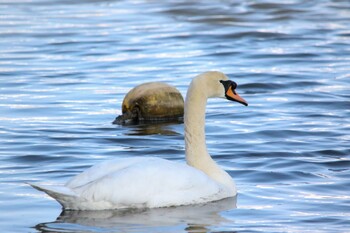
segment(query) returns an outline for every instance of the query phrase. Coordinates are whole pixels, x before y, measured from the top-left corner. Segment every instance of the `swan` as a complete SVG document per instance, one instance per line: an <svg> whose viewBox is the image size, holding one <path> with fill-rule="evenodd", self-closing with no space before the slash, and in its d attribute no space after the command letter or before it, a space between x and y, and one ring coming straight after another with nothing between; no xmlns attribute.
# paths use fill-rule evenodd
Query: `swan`
<svg viewBox="0 0 350 233"><path fill-rule="evenodd" d="M230 175L226 172L212 159L207 150L205 139L205 109L208 98L217 97L227 98L228 100L235 101L247 106L247 102L236 93L237 84L229 79L225 74L217 71L209 71L196 76L191 82L187 92L185 102L184 125L186 164L154 157L118 158L97 164L74 177L64 185L53 185L29 184L35 188L44 192L59 202L64 209L81 210L98 210L132 208L156 208L205 203L235 196L237 192L235 184Z"/></svg>

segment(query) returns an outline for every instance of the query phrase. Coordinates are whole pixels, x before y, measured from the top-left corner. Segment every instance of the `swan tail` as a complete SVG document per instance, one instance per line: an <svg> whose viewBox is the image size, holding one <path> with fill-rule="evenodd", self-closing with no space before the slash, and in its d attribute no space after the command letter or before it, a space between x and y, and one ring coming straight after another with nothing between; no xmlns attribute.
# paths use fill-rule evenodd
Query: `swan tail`
<svg viewBox="0 0 350 233"><path fill-rule="evenodd" d="M44 192L48 195L53 198L62 205L64 209L72 209L74 204L77 201L78 197L71 189L65 186L59 185L46 185L38 184L28 183L29 185L38 190Z"/></svg>

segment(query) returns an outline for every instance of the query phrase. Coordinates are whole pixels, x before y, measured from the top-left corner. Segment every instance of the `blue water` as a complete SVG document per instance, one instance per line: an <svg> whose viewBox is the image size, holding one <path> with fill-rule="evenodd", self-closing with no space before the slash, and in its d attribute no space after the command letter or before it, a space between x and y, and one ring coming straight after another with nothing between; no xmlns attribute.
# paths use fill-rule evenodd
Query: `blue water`
<svg viewBox="0 0 350 233"><path fill-rule="evenodd" d="M82 1L50 0L2 0L0 5L0 232L350 232L350 2L346 0L303 1L299 0L277 1L111 1L89 0ZM63 182L92 165L116 157L155 156L184 162L183 124L171 124L132 126L120 126L110 124L121 111L121 103L125 95L133 86L148 81L163 81L176 86L184 96L191 77L208 70L221 70L238 83L238 92L250 103L247 107L221 100L210 100L207 109L207 145L212 156L236 181L239 191L238 197L206 205L137 211L61 212L61 206L45 195L29 187L25 182Z"/></svg>

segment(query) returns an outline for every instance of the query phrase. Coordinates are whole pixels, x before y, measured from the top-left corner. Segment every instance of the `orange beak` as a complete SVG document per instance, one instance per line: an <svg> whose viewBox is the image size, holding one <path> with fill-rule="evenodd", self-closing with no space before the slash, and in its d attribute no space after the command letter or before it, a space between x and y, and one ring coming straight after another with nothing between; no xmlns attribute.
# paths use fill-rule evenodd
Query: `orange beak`
<svg viewBox="0 0 350 233"><path fill-rule="evenodd" d="M232 89L232 86L230 86L227 91L226 94L227 97L230 97L227 99L231 99L230 100L238 102L246 106L248 106L248 103L241 97L237 94L235 90Z"/></svg>

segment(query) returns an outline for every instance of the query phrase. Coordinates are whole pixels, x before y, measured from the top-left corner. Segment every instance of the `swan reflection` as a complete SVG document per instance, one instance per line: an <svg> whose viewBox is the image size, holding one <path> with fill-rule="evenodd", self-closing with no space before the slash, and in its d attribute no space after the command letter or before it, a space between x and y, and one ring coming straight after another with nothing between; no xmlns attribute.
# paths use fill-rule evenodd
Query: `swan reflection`
<svg viewBox="0 0 350 233"><path fill-rule="evenodd" d="M169 232L209 232L211 228L228 222L230 221L222 216L220 212L231 210L236 208L236 197L230 197L222 200L204 204L166 208L144 209L107 210L99 211L63 211L57 219L53 222L38 224L35 228L40 232L103 232L161 232L165 231Z"/></svg>
<svg viewBox="0 0 350 233"><path fill-rule="evenodd" d="M131 130L125 135L165 135L167 136L182 135L173 128L182 123L178 122L169 122L167 123L159 123L147 124L131 125L125 126Z"/></svg>

